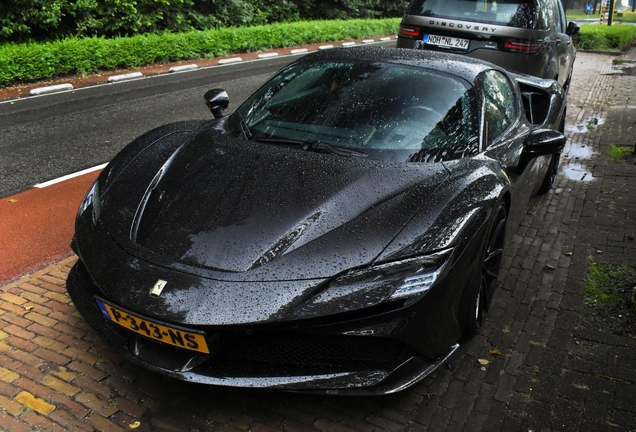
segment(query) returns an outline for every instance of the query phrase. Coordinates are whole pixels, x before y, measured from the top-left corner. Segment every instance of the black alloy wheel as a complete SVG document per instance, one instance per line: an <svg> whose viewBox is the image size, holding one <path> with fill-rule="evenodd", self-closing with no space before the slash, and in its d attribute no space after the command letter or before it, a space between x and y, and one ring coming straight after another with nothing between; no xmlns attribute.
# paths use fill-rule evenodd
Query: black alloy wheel
<svg viewBox="0 0 636 432"><path fill-rule="evenodd" d="M474 336L484 323L486 315L489 310L501 265L502 260L506 234L507 214L505 203L501 202L496 209L482 261L479 288L473 292L470 303L468 304L466 326L466 336Z"/></svg>

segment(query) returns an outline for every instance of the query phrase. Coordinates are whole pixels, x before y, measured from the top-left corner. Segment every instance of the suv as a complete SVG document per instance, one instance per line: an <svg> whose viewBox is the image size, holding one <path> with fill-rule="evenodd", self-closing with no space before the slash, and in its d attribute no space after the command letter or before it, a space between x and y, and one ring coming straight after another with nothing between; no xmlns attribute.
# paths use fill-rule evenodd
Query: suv
<svg viewBox="0 0 636 432"><path fill-rule="evenodd" d="M400 25L397 47L427 49L459 53L485 60L512 71L533 75L538 77L555 79L568 91L575 55L575 49L571 39L580 30L573 21L566 27L565 12L560 0L412 0Z"/></svg>

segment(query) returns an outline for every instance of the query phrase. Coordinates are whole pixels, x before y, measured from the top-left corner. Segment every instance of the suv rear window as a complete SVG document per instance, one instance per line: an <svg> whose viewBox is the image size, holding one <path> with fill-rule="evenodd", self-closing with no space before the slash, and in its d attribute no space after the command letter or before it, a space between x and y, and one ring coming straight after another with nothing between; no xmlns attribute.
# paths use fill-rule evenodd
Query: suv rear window
<svg viewBox="0 0 636 432"><path fill-rule="evenodd" d="M407 9L407 14L441 18L483 23L530 29L544 29L542 15L535 2L531 0L453 0L414 0Z"/></svg>

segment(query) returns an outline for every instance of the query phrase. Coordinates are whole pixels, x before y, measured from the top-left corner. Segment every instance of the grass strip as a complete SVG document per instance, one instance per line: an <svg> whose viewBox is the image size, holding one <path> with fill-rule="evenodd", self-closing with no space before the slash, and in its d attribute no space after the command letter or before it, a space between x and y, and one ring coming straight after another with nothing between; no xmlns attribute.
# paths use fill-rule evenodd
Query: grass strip
<svg viewBox="0 0 636 432"><path fill-rule="evenodd" d="M587 14L583 11L577 10L568 10L566 16L568 21L578 19L600 19L600 14L598 10L596 14ZM613 22L636 22L636 12L626 11L618 12L620 11L615 11L614 15Z"/></svg>
<svg viewBox="0 0 636 432"><path fill-rule="evenodd" d="M632 147L613 145L615 144L610 144L610 148L609 157L612 162L624 162L636 158L636 147L632 148Z"/></svg>
<svg viewBox="0 0 636 432"><path fill-rule="evenodd" d="M581 26L579 35L576 38L575 42L578 49L593 50L607 50L614 49L619 50L625 48L630 42L636 38L636 26L627 24L620 24L609 26L602 24L590 24Z"/></svg>
<svg viewBox="0 0 636 432"><path fill-rule="evenodd" d="M181 33L150 34L107 39L102 37L84 38L71 38L45 43L11 43L0 46L0 85L41 80L69 74L83 75L102 70L139 67L155 63L218 57L231 54L339 40L366 38L396 34L400 18L388 19L374 19L294 22L251 27L229 28Z"/></svg>
<svg viewBox="0 0 636 432"><path fill-rule="evenodd" d="M626 11L622 12L618 12L614 14L613 22L636 22L636 12Z"/></svg>
<svg viewBox="0 0 636 432"><path fill-rule="evenodd" d="M587 295L587 300L591 303L598 306L604 306L619 303L622 299L621 294L617 291L616 287L622 287L621 280L631 275L630 269L625 266L616 266L599 263L594 263L589 267L587 278L585 284L585 291Z"/></svg>

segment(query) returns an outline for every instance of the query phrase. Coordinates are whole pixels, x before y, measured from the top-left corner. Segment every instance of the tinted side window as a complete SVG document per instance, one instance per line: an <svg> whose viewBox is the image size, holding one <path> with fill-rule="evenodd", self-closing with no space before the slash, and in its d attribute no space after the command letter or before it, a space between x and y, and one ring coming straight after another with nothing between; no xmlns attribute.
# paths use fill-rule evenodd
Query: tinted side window
<svg viewBox="0 0 636 432"><path fill-rule="evenodd" d="M483 87L485 125L486 129L487 143L491 143L494 140L513 124L516 118L517 112L517 105L514 92L506 76L499 72L491 69L484 74Z"/></svg>
<svg viewBox="0 0 636 432"><path fill-rule="evenodd" d="M566 17L565 12L561 3L561 1L552 1L553 8L556 10L554 15L556 28L559 33L565 33L567 25L566 22Z"/></svg>
<svg viewBox="0 0 636 432"><path fill-rule="evenodd" d="M427 16L493 24L514 27L533 29L544 28L542 14L533 0L502 0L496 1L474 0L413 0L407 10L407 14Z"/></svg>

